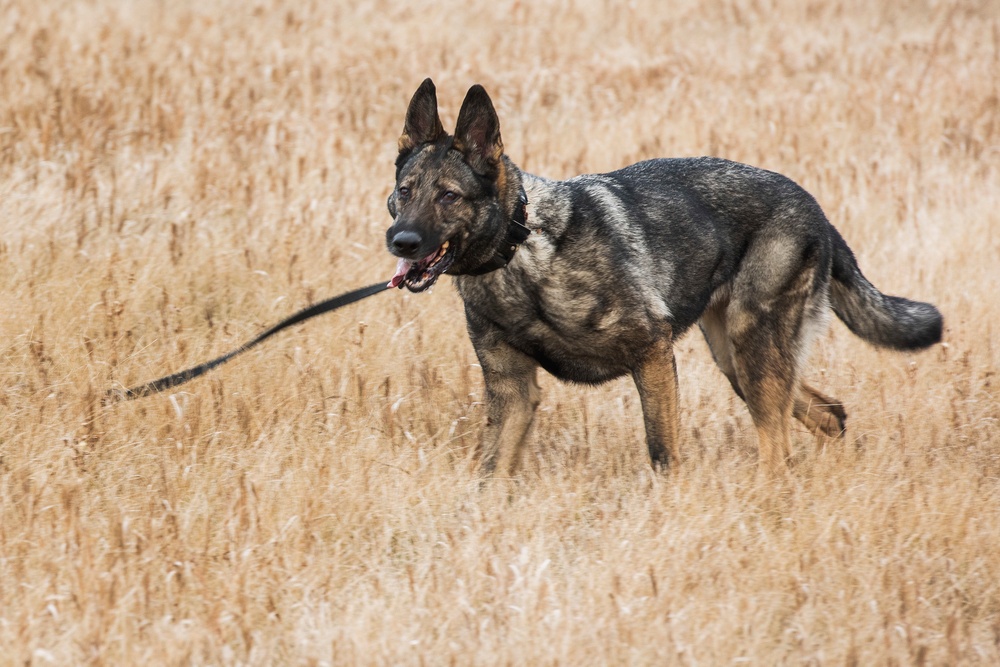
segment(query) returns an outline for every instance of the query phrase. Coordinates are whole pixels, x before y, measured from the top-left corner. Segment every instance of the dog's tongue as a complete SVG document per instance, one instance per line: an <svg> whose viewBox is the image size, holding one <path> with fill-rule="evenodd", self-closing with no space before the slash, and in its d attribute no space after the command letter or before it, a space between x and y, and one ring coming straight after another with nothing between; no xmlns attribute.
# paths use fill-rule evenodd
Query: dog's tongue
<svg viewBox="0 0 1000 667"><path fill-rule="evenodd" d="M388 287L392 288L399 287L402 283L407 273L413 264L411 261L400 258L398 262L395 275L391 279L388 284Z"/></svg>
<svg viewBox="0 0 1000 667"><path fill-rule="evenodd" d="M399 287L402 283L406 275L415 262L401 258L398 261L395 275L391 279L388 284L388 287ZM426 266L436 258L438 251L436 250L418 262L422 266Z"/></svg>

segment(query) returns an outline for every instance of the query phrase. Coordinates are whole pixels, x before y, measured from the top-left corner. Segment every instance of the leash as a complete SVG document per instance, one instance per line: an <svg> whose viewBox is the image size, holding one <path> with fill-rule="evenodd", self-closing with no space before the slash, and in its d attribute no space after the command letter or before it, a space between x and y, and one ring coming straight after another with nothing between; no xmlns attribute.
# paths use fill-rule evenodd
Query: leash
<svg viewBox="0 0 1000 667"><path fill-rule="evenodd" d="M349 305L390 288L384 281L331 298L312 305L298 312L262 333L253 339L224 355L195 367L125 390L111 389L106 392L106 401L110 403L147 396L180 385L204 374L248 350L280 331L311 318Z"/></svg>
<svg viewBox="0 0 1000 667"><path fill-rule="evenodd" d="M257 345L278 332L311 318L346 306L393 287L391 280L389 284L381 282L346 293L312 305L298 312L228 353L205 363L141 385L123 390L110 388L105 394L105 403L111 403L143 397L183 384L208 372ZM526 224L527 197L522 187L519 196L518 205L508 222L508 229L504 242L492 259L468 273L472 275L481 275L505 267L511 260L519 247L531 233Z"/></svg>

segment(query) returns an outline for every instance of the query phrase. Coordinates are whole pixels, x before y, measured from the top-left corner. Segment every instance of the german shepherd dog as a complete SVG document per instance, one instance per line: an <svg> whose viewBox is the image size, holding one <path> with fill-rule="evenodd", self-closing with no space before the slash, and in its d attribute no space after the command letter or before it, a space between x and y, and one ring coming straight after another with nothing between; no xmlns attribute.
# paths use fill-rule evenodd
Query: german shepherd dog
<svg viewBox="0 0 1000 667"><path fill-rule="evenodd" d="M482 85L469 89L452 136L443 131L433 82L427 78L411 98L398 146L395 187L387 202L393 221L386 234L387 249L400 260L390 285L419 292L432 286L442 273L453 275L464 304L468 331L484 374L487 417L481 448L481 473L514 475L540 394L535 375L539 366L562 380L595 385L630 373L639 391L651 464L658 470L679 460L678 389L673 345L696 322L717 364L750 411L759 439L759 471L784 473L790 453L790 418L794 416L813 432L838 437L845 428L846 413L840 403L803 383L798 375L811 338L826 325L830 308L854 334L877 346L901 350L923 349L941 340L942 317L933 305L881 294L862 274L850 249L812 196L791 180L777 173L713 157L647 160L610 173L553 181L523 172L504 153L497 114Z"/></svg>

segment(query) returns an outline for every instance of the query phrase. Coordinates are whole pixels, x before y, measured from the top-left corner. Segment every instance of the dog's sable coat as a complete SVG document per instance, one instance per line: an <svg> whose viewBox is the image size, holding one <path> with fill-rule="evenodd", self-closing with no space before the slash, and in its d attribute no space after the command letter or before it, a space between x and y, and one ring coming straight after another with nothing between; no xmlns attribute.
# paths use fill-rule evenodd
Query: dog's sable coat
<svg viewBox="0 0 1000 667"><path fill-rule="evenodd" d="M933 305L881 294L860 272L853 254L812 196L785 176L718 158L655 159L606 174L553 181L521 172L504 153L497 116L486 90L477 85L468 90L453 136L445 133L439 119L434 84L427 78L412 97L398 145L395 188L387 203L394 220L386 235L389 250L401 259L392 283L420 292L444 273L453 274L465 307L468 330L484 374L488 416L482 446L482 466L485 473L514 474L539 396L535 373L539 366L563 380L596 384L630 373L640 394L649 453L655 468L678 459L678 395L673 343L697 322L718 365L748 407L758 432L761 468L775 473L785 468L790 453L789 422L793 415L811 430L835 436L843 432L846 414L840 404L801 382L798 373L811 337L826 323L830 308L856 335L877 346L903 350L921 349L941 340L942 317ZM525 239L515 231L522 215L532 233Z"/></svg>

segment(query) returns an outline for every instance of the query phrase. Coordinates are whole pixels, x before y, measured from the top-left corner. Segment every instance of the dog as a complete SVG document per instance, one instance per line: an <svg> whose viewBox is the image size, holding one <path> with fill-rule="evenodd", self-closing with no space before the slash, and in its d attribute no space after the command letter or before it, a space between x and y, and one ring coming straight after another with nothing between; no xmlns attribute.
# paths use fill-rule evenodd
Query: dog
<svg viewBox="0 0 1000 667"><path fill-rule="evenodd" d="M468 331L484 375L487 416L480 452L483 475L515 475L540 394L536 379L538 367L565 381L596 384L630 374L639 392L649 455L654 470L679 462L678 387L673 344L697 323L717 364L748 408L758 436L758 469L774 475L785 472L790 454L790 418L795 417L813 432L836 437L844 433L846 414L840 402L801 382L799 372L812 338L828 323L830 309L855 334L876 347L915 351L941 341L943 319L934 305L882 294L863 276L851 251L810 193L778 173L714 157L652 159L613 172L554 181L522 172L504 152L497 113L485 89L477 84L467 91L453 135L446 134L439 119L435 85L427 78L409 102L395 164L395 186L386 203L393 220L385 235L388 249L399 261L390 286L425 291L444 273L453 276L464 305Z"/></svg>

